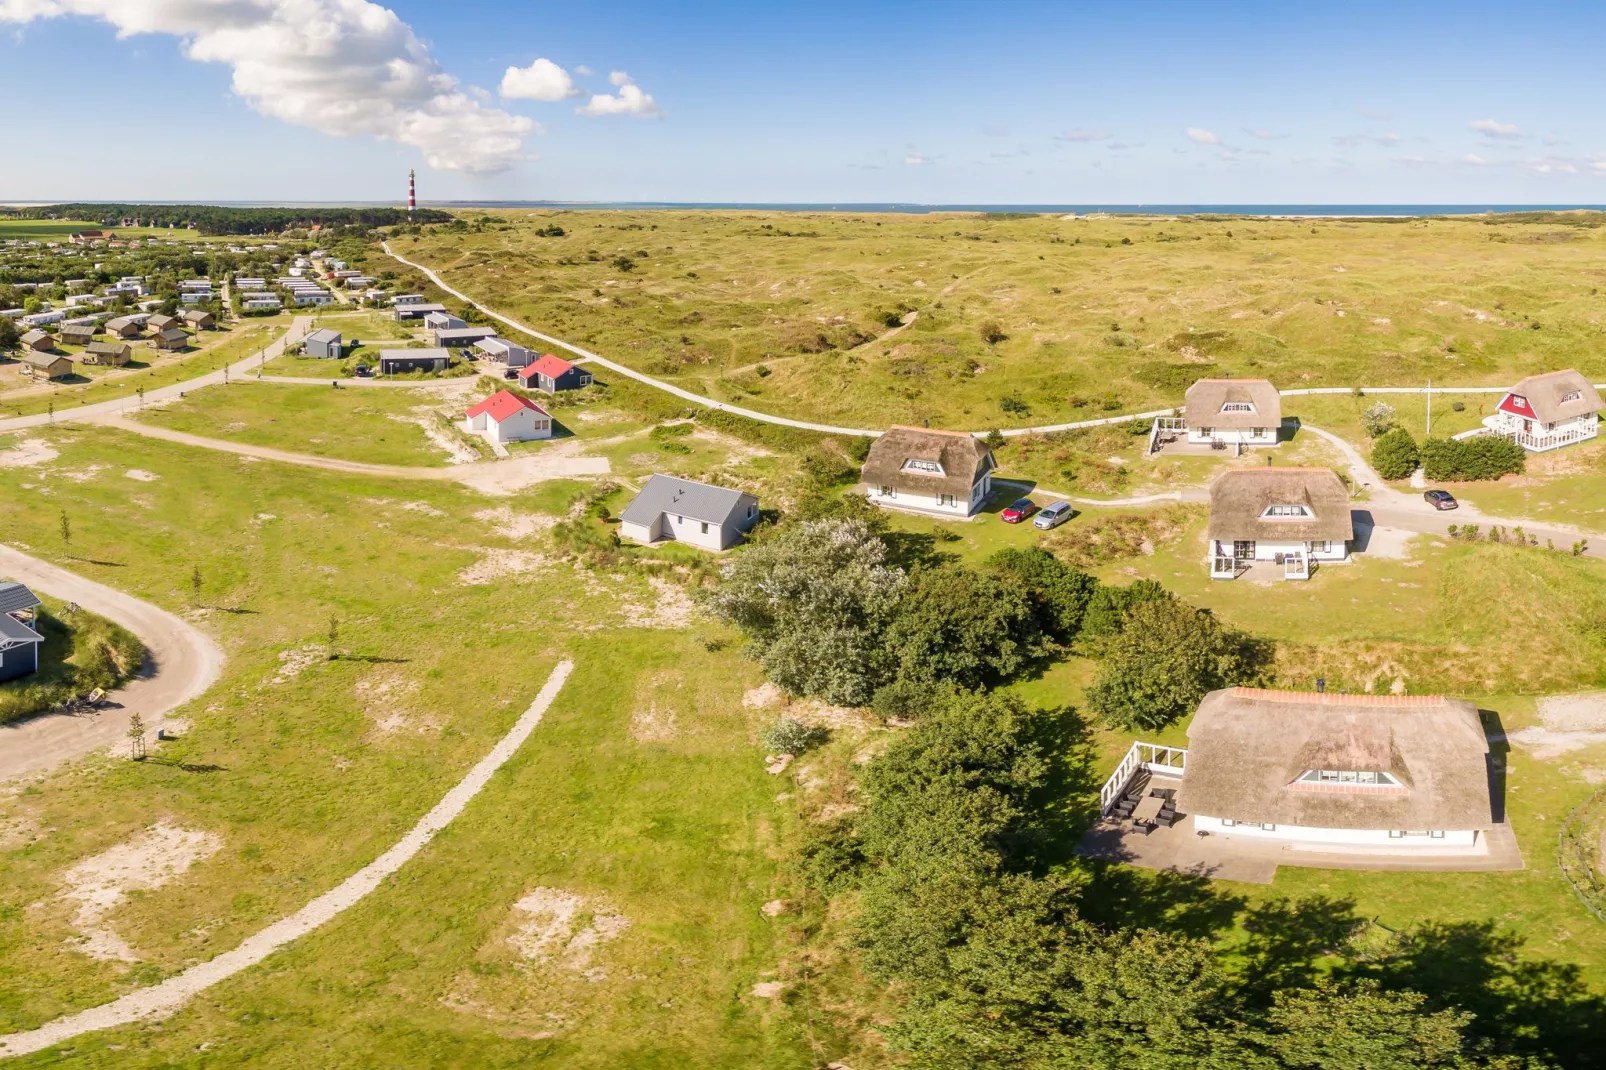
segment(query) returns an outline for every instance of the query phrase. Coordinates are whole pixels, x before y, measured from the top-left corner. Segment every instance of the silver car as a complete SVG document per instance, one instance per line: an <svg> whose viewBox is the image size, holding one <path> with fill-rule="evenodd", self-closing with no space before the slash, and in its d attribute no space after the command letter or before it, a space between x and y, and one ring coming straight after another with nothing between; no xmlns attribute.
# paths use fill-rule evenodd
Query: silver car
<svg viewBox="0 0 1606 1070"><path fill-rule="evenodd" d="M1049 530L1071 518L1075 512L1070 502L1060 501L1049 505L1042 509L1033 520L1034 527L1043 530Z"/></svg>

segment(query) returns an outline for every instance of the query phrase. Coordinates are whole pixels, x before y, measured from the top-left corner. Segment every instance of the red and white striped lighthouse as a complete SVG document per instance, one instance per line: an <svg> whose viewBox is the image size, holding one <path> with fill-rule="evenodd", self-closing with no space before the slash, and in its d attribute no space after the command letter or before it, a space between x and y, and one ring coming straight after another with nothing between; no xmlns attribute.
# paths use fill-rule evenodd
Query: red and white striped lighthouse
<svg viewBox="0 0 1606 1070"><path fill-rule="evenodd" d="M416 206L415 171L411 168L409 171L408 194L407 208L409 215L409 220L412 220Z"/></svg>

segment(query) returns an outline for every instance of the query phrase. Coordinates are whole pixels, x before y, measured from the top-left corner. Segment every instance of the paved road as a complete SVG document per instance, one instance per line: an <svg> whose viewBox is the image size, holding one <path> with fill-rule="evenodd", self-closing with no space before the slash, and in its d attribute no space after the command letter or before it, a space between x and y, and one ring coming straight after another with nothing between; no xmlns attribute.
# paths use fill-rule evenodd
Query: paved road
<svg viewBox="0 0 1606 1070"><path fill-rule="evenodd" d="M227 380L244 378L265 357L270 360L282 354L287 345L301 339L310 328L312 321L309 316L296 316L287 333L258 353L252 354L222 369L199 376L194 379L149 390L144 396L147 403L177 398L188 391L223 383ZM0 420L0 432L19 430L56 423L75 422L114 417L124 411L128 400L121 398L56 412L53 417L47 413Z"/></svg>
<svg viewBox="0 0 1606 1070"><path fill-rule="evenodd" d="M245 939L237 948L187 969L155 985L142 988L109 1003L61 1018L29 1031L0 1036L0 1059L37 1052L86 1033L171 1015L208 988L264 960L276 950L321 926L362 900L411 859L456 818L534 731L572 671L573 663L565 659L557 665L530 706L500 741L397 843L371 863L294 913Z"/></svg>
<svg viewBox="0 0 1606 1070"><path fill-rule="evenodd" d="M139 676L111 695L118 707L90 715L45 715L0 728L0 780L44 769L125 740L131 714L138 711L152 733L163 724L166 714L206 691L218 678L225 657L213 639L181 619L157 607L6 546L0 545L0 576L19 581L61 600L71 601L134 632L145 645L150 656Z"/></svg>

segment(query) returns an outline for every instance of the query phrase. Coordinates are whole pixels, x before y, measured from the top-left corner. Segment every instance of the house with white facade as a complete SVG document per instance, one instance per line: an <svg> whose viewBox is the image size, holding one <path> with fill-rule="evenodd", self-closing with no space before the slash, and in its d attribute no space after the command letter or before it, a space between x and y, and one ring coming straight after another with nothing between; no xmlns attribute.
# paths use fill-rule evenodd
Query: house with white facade
<svg viewBox="0 0 1606 1070"><path fill-rule="evenodd" d="M553 421L549 413L534 402L505 390L501 390L468 409L466 414L468 430L484 434L491 442L500 443L546 439L552 436Z"/></svg>
<svg viewBox="0 0 1606 1070"><path fill-rule="evenodd" d="M964 518L972 516L985 504L992 491L991 475L997 466L985 442L967 433L897 425L876 439L861 470L860 484L870 502L885 507L918 511L935 515Z"/></svg>
<svg viewBox="0 0 1606 1070"><path fill-rule="evenodd" d="M1265 467L1232 468L1215 479L1210 488L1210 507L1207 534L1212 579L1234 579L1255 562L1266 562L1282 568L1286 579L1308 579L1319 563L1347 562L1354 533L1348 489L1336 472L1325 467Z"/></svg>
<svg viewBox="0 0 1606 1070"><path fill-rule="evenodd" d="M1490 432L1510 437L1528 451L1541 452L1592 439L1598 435L1600 410L1604 407L1600 395L1588 379L1575 370L1569 369L1524 378L1497 405L1495 413L1483 420L1483 424Z"/></svg>
<svg viewBox="0 0 1606 1070"><path fill-rule="evenodd" d="M620 515L620 537L646 545L666 541L684 542L705 549L717 551L726 549L740 541L759 519L758 498L745 492L655 473Z"/></svg>
<svg viewBox="0 0 1606 1070"><path fill-rule="evenodd" d="M1278 445L1281 422L1280 393L1267 379L1197 379L1186 392L1183 422L1187 442L1194 445L1222 443L1229 445L1265 447Z"/></svg>
<svg viewBox="0 0 1606 1070"><path fill-rule="evenodd" d="M1324 849L1345 845L1409 851L1472 852L1485 849L1483 841L1496 823L1490 780L1488 740L1474 703L1437 696L1355 695L1235 687L1206 694L1190 724L1175 809L1192 817L1194 833Z"/></svg>

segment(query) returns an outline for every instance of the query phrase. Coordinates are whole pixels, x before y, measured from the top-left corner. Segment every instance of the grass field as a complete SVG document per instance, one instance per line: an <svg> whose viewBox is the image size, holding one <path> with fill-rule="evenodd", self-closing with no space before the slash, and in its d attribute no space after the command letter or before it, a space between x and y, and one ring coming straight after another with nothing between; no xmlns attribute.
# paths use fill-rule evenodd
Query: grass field
<svg viewBox="0 0 1606 1070"><path fill-rule="evenodd" d="M73 233L87 229L101 230L112 229L120 239L138 239L157 238L191 243L205 240L195 232L162 228L127 228L119 227L107 228L100 222L34 219L16 219L0 216L0 242L9 239L65 242Z"/></svg>
<svg viewBox="0 0 1606 1070"><path fill-rule="evenodd" d="M1205 373L1266 376L1282 388L1369 385L1504 385L1529 372L1576 366L1598 380L1606 376L1600 232L1591 225L1465 220L1266 220L1142 217L1095 219L716 212L511 212L491 213L511 227L398 239L397 252L437 269L454 286L512 316L691 389L781 415L876 426L899 422L979 429L1084 419L1178 403L1188 382ZM909 309L920 315L891 340L867 343ZM559 239L534 234L555 222L568 232Z"/></svg>
<svg viewBox="0 0 1606 1070"><path fill-rule="evenodd" d="M262 968L224 985L158 1031L121 1030L82 1039L74 1048L95 1062L150 1066L188 1057L200 1044L261 1066L300 1066L315 1048L329 1064L374 1065L427 1054L441 1064L581 1066L811 1066L797 1011L746 995L778 958L783 927L761 916L793 827L758 759L741 692L757 680L734 646L705 645L701 629L679 627L681 597L636 575L579 573L541 553L528 534L566 510L578 484L547 485L512 499L485 499L449 484L396 485L216 456L116 433L50 432L61 454L46 470L0 469L0 489L20 506L6 539L50 557L59 509L74 517L75 568L189 616L218 637L230 657L221 683L191 710L194 727L153 764L98 760L0 799L5 828L26 831L0 858L0 1029L23 1027L153 981L193 959L214 954L333 884L384 849L483 754L527 704L560 653L575 658L578 670L540 731L453 829L369 901ZM140 962L101 962L71 948L77 929L63 874L160 820L212 834L218 849L171 886L134 895L108 917ZM552 887L628 917L627 929L592 957L605 976L586 981L559 964L522 961L506 944L519 897ZM340 620L337 662L324 654L329 616ZM204 575L202 609L188 607L193 567ZM118 474L132 459L156 479L131 484ZM17 485L44 475L52 493L24 496Z"/></svg>

